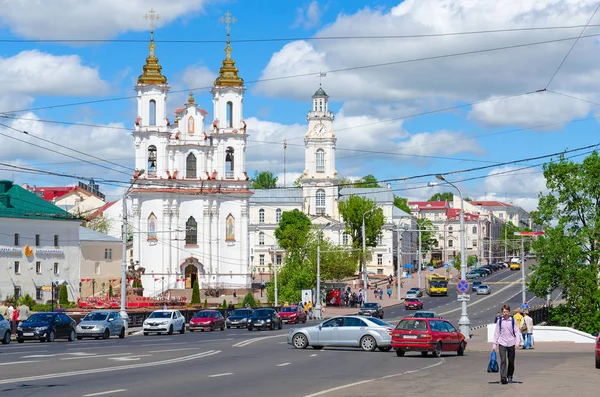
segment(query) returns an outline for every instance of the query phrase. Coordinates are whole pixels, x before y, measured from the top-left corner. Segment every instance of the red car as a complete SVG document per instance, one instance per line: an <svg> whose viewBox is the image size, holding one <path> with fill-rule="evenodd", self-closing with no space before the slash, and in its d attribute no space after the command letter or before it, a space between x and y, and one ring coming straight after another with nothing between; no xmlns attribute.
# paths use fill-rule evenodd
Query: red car
<svg viewBox="0 0 600 397"><path fill-rule="evenodd" d="M298 324L301 322L305 324L307 320L307 316L302 307L295 305L290 306L282 307L279 313L279 317L280 317L283 323L293 323Z"/></svg>
<svg viewBox="0 0 600 397"><path fill-rule="evenodd" d="M225 320L223 316L220 311L214 310L201 310L190 320L189 325L189 331L193 332L196 330L202 330L200 331L208 330L213 331L218 328L222 331L225 329Z"/></svg>
<svg viewBox="0 0 600 397"><path fill-rule="evenodd" d="M421 299L417 298L409 298L405 300L405 310L414 309L416 310L423 309L423 302Z"/></svg>
<svg viewBox="0 0 600 397"><path fill-rule="evenodd" d="M392 332L392 340L391 345L396 351L397 356L402 357L408 351L420 351L424 357L431 351L435 357L440 357L443 352L455 352L461 357L464 353L467 343L465 336L459 331L448 321L438 318L422 318L408 317L401 320Z"/></svg>
<svg viewBox="0 0 600 397"><path fill-rule="evenodd" d="M599 334L596 339L595 358L595 367L598 369L600 369L600 334Z"/></svg>

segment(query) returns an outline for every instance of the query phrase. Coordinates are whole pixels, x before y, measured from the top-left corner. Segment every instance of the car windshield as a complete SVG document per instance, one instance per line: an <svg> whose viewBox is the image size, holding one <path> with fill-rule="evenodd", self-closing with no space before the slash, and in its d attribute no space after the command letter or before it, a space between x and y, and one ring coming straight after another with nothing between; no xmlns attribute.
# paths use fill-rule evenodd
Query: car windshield
<svg viewBox="0 0 600 397"><path fill-rule="evenodd" d="M171 318L172 314L171 312L161 311L156 311L152 313L151 313L149 317L150 318Z"/></svg>
<svg viewBox="0 0 600 397"><path fill-rule="evenodd" d="M54 318L54 314L46 313L38 313L30 316L27 321L32 322L50 322Z"/></svg>
<svg viewBox="0 0 600 397"><path fill-rule="evenodd" d="M474 285L476 286L481 284L481 281L474 281L473 284Z"/></svg>
<svg viewBox="0 0 600 397"><path fill-rule="evenodd" d="M105 321L110 313L104 312L91 312L86 315L82 321Z"/></svg>
<svg viewBox="0 0 600 397"><path fill-rule="evenodd" d="M281 312L296 312L297 310L297 308L295 306L291 307L293 306L289 306L287 307L283 307L281 310Z"/></svg>
<svg viewBox="0 0 600 397"><path fill-rule="evenodd" d="M249 310L235 310L229 314L231 315L229 316L244 316L246 317L250 315L251 313L251 311Z"/></svg>
<svg viewBox="0 0 600 397"><path fill-rule="evenodd" d="M414 315L415 318L433 318L435 317L434 313L430 312L416 312Z"/></svg>
<svg viewBox="0 0 600 397"><path fill-rule="evenodd" d="M362 307L364 308L371 309L376 309L378 304L376 303L364 303Z"/></svg>
<svg viewBox="0 0 600 397"><path fill-rule="evenodd" d="M213 314L212 312L204 311L200 311L193 317L198 318L210 318L214 315Z"/></svg>
<svg viewBox="0 0 600 397"><path fill-rule="evenodd" d="M256 318L261 317L268 316L272 313L271 312L270 310L257 310L253 313L252 317Z"/></svg>
<svg viewBox="0 0 600 397"><path fill-rule="evenodd" d="M448 284L447 281L432 281L431 284L432 287L441 288L446 288Z"/></svg>
<svg viewBox="0 0 600 397"><path fill-rule="evenodd" d="M376 318L369 317L368 320L378 325L383 326L389 327L393 327L392 325L380 319Z"/></svg>
<svg viewBox="0 0 600 397"><path fill-rule="evenodd" d="M426 331L427 329L426 321L408 319L404 319L400 321L396 327L396 330L411 330Z"/></svg>
<svg viewBox="0 0 600 397"><path fill-rule="evenodd" d="M416 299L412 298L414 299L407 299L407 302L413 302L411 303L418 302L420 301L417 299Z"/></svg>
<svg viewBox="0 0 600 397"><path fill-rule="evenodd" d="M486 289L488 289L488 286L486 285L481 285L477 288L485 290Z"/></svg>
<svg viewBox="0 0 600 397"><path fill-rule="evenodd" d="M412 288L408 291L418 292L420 289L421 288L415 287Z"/></svg>

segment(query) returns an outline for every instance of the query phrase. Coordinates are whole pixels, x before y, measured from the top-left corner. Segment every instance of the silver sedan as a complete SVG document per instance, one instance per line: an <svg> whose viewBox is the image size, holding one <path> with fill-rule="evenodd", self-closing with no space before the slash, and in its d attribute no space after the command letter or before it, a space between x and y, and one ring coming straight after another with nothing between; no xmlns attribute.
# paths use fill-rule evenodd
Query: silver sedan
<svg viewBox="0 0 600 397"><path fill-rule="evenodd" d="M303 349L310 345L315 349L321 349L326 346L331 347L359 347L366 351L373 351L378 348L381 351L388 352L391 348L391 334L394 327L390 324L379 319L370 317L348 316L340 316L325 321L319 325L293 329L288 333L287 342L297 349Z"/></svg>

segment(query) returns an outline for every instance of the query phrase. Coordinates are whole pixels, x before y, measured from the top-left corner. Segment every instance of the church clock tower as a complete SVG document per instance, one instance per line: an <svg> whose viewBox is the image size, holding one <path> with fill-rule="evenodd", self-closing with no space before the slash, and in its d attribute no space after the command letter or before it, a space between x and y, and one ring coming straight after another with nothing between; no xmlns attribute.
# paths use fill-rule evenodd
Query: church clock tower
<svg viewBox="0 0 600 397"><path fill-rule="evenodd" d="M339 181L335 167L335 151L337 139L333 130L334 113L328 110L328 101L329 97L320 86L313 96L312 107L307 116L308 130L305 136L305 169L301 180L305 201L305 211L310 215L326 215L332 217L337 217L337 186Z"/></svg>

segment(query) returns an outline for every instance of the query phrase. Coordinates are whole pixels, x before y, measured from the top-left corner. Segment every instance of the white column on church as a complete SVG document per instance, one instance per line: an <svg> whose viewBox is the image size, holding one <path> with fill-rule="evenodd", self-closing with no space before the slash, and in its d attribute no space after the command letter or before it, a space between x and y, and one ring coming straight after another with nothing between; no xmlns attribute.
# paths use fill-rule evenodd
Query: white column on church
<svg viewBox="0 0 600 397"><path fill-rule="evenodd" d="M218 281L220 276L219 270L219 263L218 234L219 209L217 201L213 202L211 221L211 235L212 259L211 257L212 275L214 276L213 285Z"/></svg>
<svg viewBox="0 0 600 397"><path fill-rule="evenodd" d="M238 241L240 245L240 261L239 274L240 272L239 282L242 286L246 286L247 280L247 276L251 270L249 264L249 254L248 225L248 204L247 200L243 200L241 206L241 210L240 233L236 235L236 241Z"/></svg>
<svg viewBox="0 0 600 397"><path fill-rule="evenodd" d="M213 271L211 270L210 257L210 252L211 248L210 241L211 236L210 231L210 205L207 200L204 204L203 213L202 229L202 233L198 237L202 239L202 254L201 258L203 264L205 275L204 275L208 286L210 282L209 273Z"/></svg>

